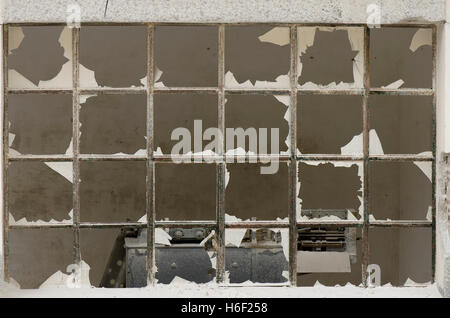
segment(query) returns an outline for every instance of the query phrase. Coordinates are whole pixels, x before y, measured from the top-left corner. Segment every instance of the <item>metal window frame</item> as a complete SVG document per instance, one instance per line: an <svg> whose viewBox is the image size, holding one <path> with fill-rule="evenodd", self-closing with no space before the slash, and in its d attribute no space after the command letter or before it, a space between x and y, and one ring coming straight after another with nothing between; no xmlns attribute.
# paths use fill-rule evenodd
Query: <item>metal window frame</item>
<svg viewBox="0 0 450 318"><path fill-rule="evenodd" d="M63 23L12 23L3 25L3 97L4 101L3 118L3 216L4 278L8 282L9 229L72 228L74 236L74 263L81 262L80 248L80 228L117 228L130 227L147 228L147 285L155 285L155 228L184 227L204 227L215 229L217 246L216 282L221 286L225 279L225 228L289 228L289 284L295 287L297 283L297 232L299 228L312 225L356 227L362 229L362 283L366 288L368 276L366 269L369 264L369 229L376 227L432 227L432 283L435 279L436 233L436 41L436 24L387 24L380 27L427 28L432 29L432 89L414 89L408 88L398 89L370 88L370 27L365 24L279 23L81 23L81 27L86 26L106 26L110 25L127 26L138 25L147 27L147 87L129 88L80 88L79 77L79 60L80 28L72 27L72 89L18 89L8 88L8 68L7 64L9 27L34 26L67 26ZM195 94L216 94L218 98L218 127L223 134L225 130L225 96L229 94L282 94L290 96L290 155L279 156L278 161L288 163L289 175L289 203L288 222L264 221L225 222L225 183L226 159L223 140L221 140L219 154L208 158L216 160L216 221L155 221L155 163L172 162L171 156L153 154L153 98L155 94L172 94L172 93ZM303 26L326 27L360 27L364 29L364 88L354 89L302 89L297 83L298 28ZM266 25L290 28L290 87L286 89L233 89L225 88L225 28L232 25ZM79 145L79 124L80 94L147 94L147 134L146 155L106 155L80 154ZM146 190L146 210L147 222L99 223L81 222L79 195L80 172L79 167L81 161L147 161ZM73 162L73 223L29 224L9 225L7 167L11 161L62 161ZM296 215L297 162L321 160L344 161L352 161L363 165L363 197L364 215L362 220L354 221L297 221ZM8 111L8 94L28 94L28 93L51 94L73 94L73 155L27 155L9 156ZM363 155L358 156L319 154L297 155L297 94L306 95L318 94L329 95L358 95L363 97ZM218 87L175 87L154 88L154 32L155 26L181 26L216 26L218 30ZM369 155L369 128L368 101L370 95L397 95L432 96L432 156L411 154L395 155ZM432 163L432 221L418 220L369 221L369 171L370 161L386 161L424 161ZM188 164L199 164L193 159Z"/></svg>

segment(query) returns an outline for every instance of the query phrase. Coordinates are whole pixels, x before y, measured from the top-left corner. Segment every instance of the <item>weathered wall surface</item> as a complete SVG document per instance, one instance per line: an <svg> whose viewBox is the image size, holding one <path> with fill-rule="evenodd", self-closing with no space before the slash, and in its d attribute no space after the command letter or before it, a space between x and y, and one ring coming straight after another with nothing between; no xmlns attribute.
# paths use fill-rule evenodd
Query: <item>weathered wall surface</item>
<svg viewBox="0 0 450 318"><path fill-rule="evenodd" d="M367 9L370 4L379 4L382 10L381 23L396 23L412 21L419 22L436 22L445 20L445 0L325 0L249 0L245 1L233 0L194 0L190 1L180 0L109 0L105 15L106 0L99 1L83 0L76 1L54 0L3 0L3 10L2 17L4 23L15 22L65 22L68 16L67 6L72 3L78 3L81 8L81 21L95 21L146 22L150 21L159 22L283 22L310 23L366 23L368 15Z"/></svg>

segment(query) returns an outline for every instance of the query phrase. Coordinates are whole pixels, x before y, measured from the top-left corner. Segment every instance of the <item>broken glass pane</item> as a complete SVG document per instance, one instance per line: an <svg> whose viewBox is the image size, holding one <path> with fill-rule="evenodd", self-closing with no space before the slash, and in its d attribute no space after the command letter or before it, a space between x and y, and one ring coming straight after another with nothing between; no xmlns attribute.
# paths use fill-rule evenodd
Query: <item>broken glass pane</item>
<svg viewBox="0 0 450 318"><path fill-rule="evenodd" d="M226 205L225 203L226 214L231 217L246 221L255 220L273 220L282 219L287 221L288 211L288 167L286 163L282 162L272 162L268 164L256 163L235 163L227 164L226 181Z"/></svg>
<svg viewBox="0 0 450 318"><path fill-rule="evenodd" d="M370 79L372 87L401 88L431 88L432 82L432 29L409 28L402 28L396 27L384 28L372 28L370 34Z"/></svg>
<svg viewBox="0 0 450 318"><path fill-rule="evenodd" d="M137 87L146 85L147 63L147 26L83 26L80 30L80 85L83 87L96 87L100 86L109 87Z"/></svg>
<svg viewBox="0 0 450 318"><path fill-rule="evenodd" d="M217 133L217 121L218 117L217 112L217 95L207 94L158 94L154 96L154 145L155 151L159 154L171 154L173 150L175 155L180 155L190 153L199 153L205 151L219 152L218 146L219 138L216 134L209 135L209 132ZM213 147L216 142L217 147Z"/></svg>
<svg viewBox="0 0 450 318"><path fill-rule="evenodd" d="M362 163L352 162L310 162L298 162L298 183L297 188L299 192L297 203L297 218L301 220L348 220L352 221L357 220L362 220L363 211L362 200Z"/></svg>
<svg viewBox="0 0 450 318"><path fill-rule="evenodd" d="M370 154L424 154L426 153L431 154L432 148L432 96L389 96L375 95L369 97L369 108L372 131L376 132L377 138L370 136Z"/></svg>
<svg viewBox="0 0 450 318"><path fill-rule="evenodd" d="M143 161L82 161L80 164L80 213L82 222L136 222L145 216L146 194L146 163Z"/></svg>
<svg viewBox="0 0 450 318"><path fill-rule="evenodd" d="M302 88L311 89L323 88L338 89L363 88L364 35L363 28L353 27L341 27L337 28L319 27L300 27L298 30L298 50L299 54L298 69L298 83Z"/></svg>
<svg viewBox="0 0 450 318"><path fill-rule="evenodd" d="M349 283L355 285L360 285L362 277L361 271L362 265L362 253L361 230L356 228L333 226L318 226L314 227L309 227L299 228L298 235L297 270L298 275L297 282L297 286L313 286L317 283L327 286L344 286Z"/></svg>
<svg viewBox="0 0 450 318"><path fill-rule="evenodd" d="M160 163L155 165L155 194L156 220L214 220L216 217L216 165L212 164L184 164Z"/></svg>
<svg viewBox="0 0 450 318"><path fill-rule="evenodd" d="M281 95L229 95L226 97L225 114L225 123L226 129L225 138L227 155L243 155L244 151L251 155L262 154L271 154L288 153L289 145L289 96Z"/></svg>
<svg viewBox="0 0 450 318"><path fill-rule="evenodd" d="M71 31L68 27L58 26L25 26L23 27L10 27L8 33L9 37L8 42L8 84L10 88L72 88L72 35Z"/></svg>
<svg viewBox="0 0 450 318"><path fill-rule="evenodd" d="M285 27L261 26L230 26L226 28L225 37L225 45L226 49L225 58L225 86L231 88L250 88L254 87L277 88L289 88L290 84L289 80L290 58L290 33L289 28Z"/></svg>
<svg viewBox="0 0 450 318"><path fill-rule="evenodd" d="M9 155L32 154L38 155L51 154L72 154L72 95L59 94L55 95L35 94L29 94L25 95L12 95L8 97L9 140Z"/></svg>
<svg viewBox="0 0 450 318"><path fill-rule="evenodd" d="M371 162L370 169L369 189L370 193L370 211L371 217L380 220L431 220L432 192L431 176L432 174L432 162Z"/></svg>
<svg viewBox="0 0 450 318"><path fill-rule="evenodd" d="M214 230L203 228L155 228L155 258L157 271L155 277L158 283L163 284L173 284L189 282L202 283L210 282L214 280L216 273L216 254L213 241L216 239ZM145 229L139 231L135 237L130 236L125 238L126 258L126 287L144 287L147 283L146 261L147 253L147 230Z"/></svg>
<svg viewBox="0 0 450 318"><path fill-rule="evenodd" d="M146 154L146 96L138 94L132 95L115 95L80 96L85 101L81 103L80 116L80 152L87 154Z"/></svg>
<svg viewBox="0 0 450 318"><path fill-rule="evenodd" d="M181 27L173 26L155 26L155 43L154 47L155 61L155 86L158 87L212 87L217 86L218 80L218 31L216 26L185 26Z"/></svg>
<svg viewBox="0 0 450 318"><path fill-rule="evenodd" d="M207 283L213 281L216 275L216 254L213 243L214 238L214 231L202 228L177 228L173 229L167 229L166 235L171 237L170 242L157 242L156 255L156 265L158 270L156 276L158 283L165 284L174 284L186 282L186 281L198 283ZM155 236L161 236L157 232ZM162 229L156 229L160 231L165 231Z"/></svg>
<svg viewBox="0 0 450 318"><path fill-rule="evenodd" d="M51 285L58 282L65 287L67 286L67 279L62 279L67 272L69 265L73 263L73 233L72 229L9 229L9 245L8 268L10 277L19 284L21 288L27 289L32 288L39 288L42 284Z"/></svg>
<svg viewBox="0 0 450 318"><path fill-rule="evenodd" d="M332 154L355 155L361 155L363 151L362 124L362 96L332 95L302 95L298 94L297 119L297 143L299 150L302 154Z"/></svg>
<svg viewBox="0 0 450 318"><path fill-rule="evenodd" d="M50 222L54 223L61 222L72 222L73 192L73 170L71 162L13 162L9 163L7 172L8 182L8 205L10 224L33 222L42 223Z"/></svg>
<svg viewBox="0 0 450 318"><path fill-rule="evenodd" d="M394 286L413 286L419 284L430 284L432 277L432 246L431 239L432 237L431 228L371 228L369 232L370 254L369 263L378 265L381 278L381 285L390 283Z"/></svg>
<svg viewBox="0 0 450 318"><path fill-rule="evenodd" d="M226 229L225 236L226 243L225 260L226 262L225 269L228 273L229 284L238 284L247 282L258 283L288 283L288 256L289 250L288 245L289 239L288 237L289 229Z"/></svg>
<svg viewBox="0 0 450 318"><path fill-rule="evenodd" d="M91 285L96 287L115 288L127 287L125 280L126 273L125 262L125 237L133 237L137 235L137 229L80 229L80 250L83 261L90 266L89 277Z"/></svg>

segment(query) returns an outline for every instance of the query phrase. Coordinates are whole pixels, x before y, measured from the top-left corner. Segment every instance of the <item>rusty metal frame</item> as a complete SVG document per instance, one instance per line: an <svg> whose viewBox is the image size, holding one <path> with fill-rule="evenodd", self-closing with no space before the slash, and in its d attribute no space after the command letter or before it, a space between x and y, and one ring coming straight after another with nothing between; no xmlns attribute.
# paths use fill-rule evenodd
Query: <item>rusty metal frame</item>
<svg viewBox="0 0 450 318"><path fill-rule="evenodd" d="M147 26L147 81L145 87L127 88L80 87L79 78L79 53L80 35L79 28L72 28L72 88L64 89L34 88L20 89L8 87L8 68L7 64L9 27L56 25L67 26L63 23L13 23L3 25L3 108L3 190L4 278L8 281L8 257L9 253L8 230L15 229L72 228L74 236L73 252L75 264L81 262L80 247L80 229L123 228L128 227L147 228L147 285L155 285L155 228L194 227L205 227L216 231L216 283L225 284L225 228L289 228L289 285L297 286L297 233L299 228L318 225L326 227L331 226L356 227L362 229L363 248L362 255L362 284L367 287L367 267L369 263L369 236L370 228L381 227L410 228L419 227L432 229L432 282L434 278L436 248L436 195L435 191L436 173L436 26L432 24L406 24L384 25L380 27L399 27L430 28L432 32L432 89L416 89L404 88L396 89L374 88L370 87L370 28L363 24L336 24L244 23L82 23L82 26L99 25L118 25L123 26L134 25ZM267 159L277 160L288 164L289 174L289 202L288 221L259 221L225 222L225 177L227 157L223 140L220 140L219 154L212 156L193 157L187 164L201 164L214 160L216 167L216 219L212 221L155 221L155 164L170 163L175 159L171 156L154 154L153 148L154 94L216 94L218 98L218 127L223 134L225 130L225 95L247 94L290 95L290 154L280 156L266 155ZM350 89L303 89L297 84L298 40L298 28L303 26L348 27L360 27L364 29L364 88ZM81 154L79 147L79 122L80 94L147 94L147 139L145 155L111 155ZM79 189L80 175L79 166L81 161L147 161L146 188L146 222L93 223L80 221ZM290 34L290 87L285 89L243 88L225 88L225 34L227 26L250 25L254 24L288 27ZM73 162L73 223L21 224L9 224L7 168L11 161L62 161ZM8 137L8 94L30 94L73 94L73 155L10 155ZM216 26L218 30L218 87L154 87L154 28L161 25L185 26L194 25L205 25ZM305 161L351 161L363 165L363 206L364 214L362 220L352 221L345 220L329 221L314 220L302 221L296 219L297 163ZM297 154L297 95L320 95L355 95L362 96L363 124L363 153L359 155ZM368 103L369 95L396 95L433 96L432 116L433 124L433 135L432 155L403 154L369 155L369 135L370 125ZM424 161L432 163L432 220L395 220L391 221L379 220L370 221L369 192L369 169L371 161ZM248 156L232 157L236 159L251 160Z"/></svg>

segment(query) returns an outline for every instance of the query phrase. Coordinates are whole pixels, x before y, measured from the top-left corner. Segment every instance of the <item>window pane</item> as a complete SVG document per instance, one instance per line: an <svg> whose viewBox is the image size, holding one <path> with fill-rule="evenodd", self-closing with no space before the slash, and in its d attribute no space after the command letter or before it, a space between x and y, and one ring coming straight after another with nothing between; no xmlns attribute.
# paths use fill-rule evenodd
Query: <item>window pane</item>
<svg viewBox="0 0 450 318"><path fill-rule="evenodd" d="M227 156L240 155L244 154L243 150L248 153L253 155L260 154L277 154L282 153L287 154L289 147L289 96L279 95L230 95L226 96L225 115L226 134L225 137Z"/></svg>
<svg viewBox="0 0 450 318"><path fill-rule="evenodd" d="M285 219L288 215L288 167L286 163L272 163L268 164L238 163L227 164L227 168L225 203L226 215L234 217L243 220L268 220ZM273 170L274 173L261 173L265 169Z"/></svg>
<svg viewBox="0 0 450 318"><path fill-rule="evenodd" d="M390 219L393 220L431 220L432 192L431 176L432 166L432 162L371 162L370 167L370 213L372 218L380 220Z"/></svg>
<svg viewBox="0 0 450 318"><path fill-rule="evenodd" d="M355 155L362 155L363 150L362 125L362 104L363 100L361 96L327 95L298 95L297 110L297 140L298 150L303 154L332 154Z"/></svg>
<svg viewBox="0 0 450 318"><path fill-rule="evenodd" d="M369 100L369 107L371 124L371 129L376 132L376 138L371 132L370 139L370 154L422 154L426 153L431 154L432 148L432 96L371 96Z"/></svg>
<svg viewBox="0 0 450 318"><path fill-rule="evenodd" d="M431 88L432 80L432 29L406 28L396 28L372 28L370 34L370 79L372 87L405 88Z"/></svg>
<svg viewBox="0 0 450 318"><path fill-rule="evenodd" d="M311 228L303 228L299 229L297 260L297 274L298 272L297 286L314 286L317 282L326 286L344 286L349 283L357 286L361 284L362 276L361 272L362 266L362 253L361 230L356 228L350 228L331 226L333 227L322 227L319 226Z"/></svg>
<svg viewBox="0 0 450 318"><path fill-rule="evenodd" d="M363 88L364 35L363 28L355 28L342 27L336 28L318 27L300 27L298 30L298 49L299 53L298 76L298 83L303 88L310 89L325 88L340 89Z"/></svg>
<svg viewBox="0 0 450 318"><path fill-rule="evenodd" d="M212 164L182 164L160 163L155 165L155 194L156 220L215 220L216 216L216 165Z"/></svg>
<svg viewBox="0 0 450 318"><path fill-rule="evenodd" d="M81 184L80 185L80 209L81 221L86 222L136 222L145 216L146 192L146 163L142 161L84 161L80 163Z"/></svg>
<svg viewBox="0 0 450 318"><path fill-rule="evenodd" d="M226 28L225 35L225 83L226 87L235 88L243 87L248 88L255 87L276 88L289 88L289 78L288 74L290 67L290 51L289 28L285 27L259 26L230 26Z"/></svg>
<svg viewBox="0 0 450 318"><path fill-rule="evenodd" d="M108 87L137 87L146 85L147 45L146 41L147 37L147 28L144 26L83 26L80 30L80 85L83 87L95 87L99 86Z"/></svg>
<svg viewBox="0 0 450 318"><path fill-rule="evenodd" d="M362 198L362 163L352 162L300 162L298 165L298 182L297 187L299 191L297 205L297 218L303 220L331 219L334 220L362 220L363 211Z"/></svg>
<svg viewBox="0 0 450 318"><path fill-rule="evenodd" d="M214 142L213 138L207 138L207 131L215 127L214 131L217 132L218 106L217 95L203 94L160 94L154 96L154 148L157 153L170 154L173 152L177 155L186 154L190 152L197 153L208 150L207 145ZM209 150L217 153L219 150L214 147ZM198 150L196 146L198 140ZM180 149L180 145L184 146Z"/></svg>
<svg viewBox="0 0 450 318"><path fill-rule="evenodd" d="M72 95L58 94L59 95L30 94L25 95L12 95L8 97L9 140L10 149L9 150L10 155L29 154L41 155L48 154L65 154L72 155Z"/></svg>
<svg viewBox="0 0 450 318"><path fill-rule="evenodd" d="M185 26L181 27L171 26L157 26L155 29L154 51L155 57L155 87L194 87L201 86L205 87L217 86L218 80L218 31L216 26Z"/></svg>
<svg viewBox="0 0 450 318"><path fill-rule="evenodd" d="M25 27L9 27L8 52L8 85L12 88L72 88L72 35L71 31L68 27L56 26L29 26Z"/></svg>
<svg viewBox="0 0 450 318"><path fill-rule="evenodd" d="M146 95L99 95L90 97L85 96L85 102L81 103L80 116L80 152L86 154L146 154Z"/></svg>
<svg viewBox="0 0 450 318"><path fill-rule="evenodd" d="M73 168L71 162L10 162L8 168L8 202L9 218L11 224L32 222L44 223L49 222L54 223L59 222L72 223L73 193Z"/></svg>
<svg viewBox="0 0 450 318"><path fill-rule="evenodd" d="M261 229L257 230L247 229L227 229L225 234L226 244L225 259L226 263L225 270L229 272L229 283L234 284L238 284L247 282L258 283L288 283L288 229ZM240 236L241 240L235 238Z"/></svg>
<svg viewBox="0 0 450 318"><path fill-rule="evenodd" d="M370 251L370 264L376 264L380 266L381 282L382 285L390 283L394 286L400 286L431 283L431 261L432 263L431 229L427 228L371 228L369 233Z"/></svg>
<svg viewBox="0 0 450 318"><path fill-rule="evenodd" d="M66 280L62 280L63 274L67 274L68 266L73 263L73 233L72 229L11 229L9 232L9 255L8 260L9 270L9 274L23 289L34 288L39 288L44 282L52 280L51 276L57 274L52 278L60 278L60 283L66 287Z"/></svg>

